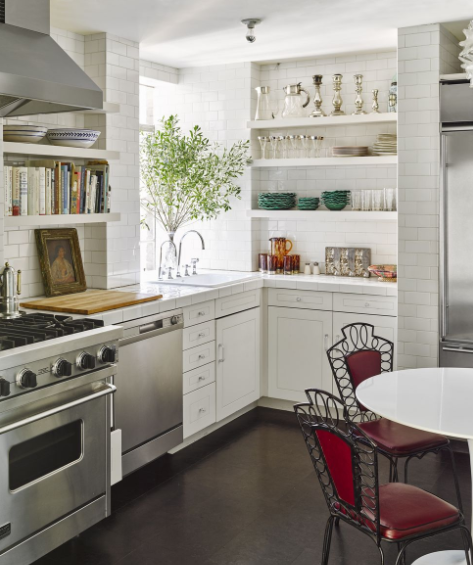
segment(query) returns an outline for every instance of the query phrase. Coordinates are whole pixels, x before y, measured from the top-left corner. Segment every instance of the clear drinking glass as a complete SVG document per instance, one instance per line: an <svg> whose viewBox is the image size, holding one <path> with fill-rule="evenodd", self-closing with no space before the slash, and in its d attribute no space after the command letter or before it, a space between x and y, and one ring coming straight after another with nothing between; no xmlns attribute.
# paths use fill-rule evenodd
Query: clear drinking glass
<svg viewBox="0 0 473 565"><path fill-rule="evenodd" d="M372 190L362 190L362 210L365 211L371 211L372 209Z"/></svg>
<svg viewBox="0 0 473 565"><path fill-rule="evenodd" d="M302 158L304 155L306 135L298 135L297 137L296 135L297 143L297 157Z"/></svg>
<svg viewBox="0 0 473 565"><path fill-rule="evenodd" d="M362 191L360 190L354 190L352 191L351 192L351 196L352 210L355 211L361 211L362 209Z"/></svg>
<svg viewBox="0 0 473 565"><path fill-rule="evenodd" d="M382 189L375 189L377 190L372 190L372 210L375 211L383 211L384 209L384 190Z"/></svg>
<svg viewBox="0 0 473 565"><path fill-rule="evenodd" d="M318 137L313 135L309 136L308 137L308 157L313 158L317 157L317 147Z"/></svg>
<svg viewBox="0 0 473 565"><path fill-rule="evenodd" d="M276 136L271 136L270 139L270 145L272 154L272 158L274 159L278 158L276 157L277 149L278 137Z"/></svg>
<svg viewBox="0 0 473 565"><path fill-rule="evenodd" d="M396 189L390 188L385 188L384 191L384 198L385 204L384 209L387 211L395 211L397 210L396 201Z"/></svg>
<svg viewBox="0 0 473 565"><path fill-rule="evenodd" d="M258 136L258 141L259 141L262 153L262 159L266 159L267 155L266 151L269 145L270 139L269 137L265 136Z"/></svg>
<svg viewBox="0 0 473 565"><path fill-rule="evenodd" d="M318 136L317 143L317 150L316 157L323 157L324 155L325 145L325 141L323 136Z"/></svg>
<svg viewBox="0 0 473 565"><path fill-rule="evenodd" d="M287 136L287 137L290 150L290 157L294 158L297 157L297 145L298 141L296 136L292 135Z"/></svg>
<svg viewBox="0 0 473 565"><path fill-rule="evenodd" d="M281 136L281 141L282 153L281 155L283 159L284 159L288 158L289 148L289 143L288 136Z"/></svg>
<svg viewBox="0 0 473 565"><path fill-rule="evenodd" d="M336 139L334 138L328 138L325 140L326 156L326 157L331 158L333 157L333 147L335 147L336 143Z"/></svg>

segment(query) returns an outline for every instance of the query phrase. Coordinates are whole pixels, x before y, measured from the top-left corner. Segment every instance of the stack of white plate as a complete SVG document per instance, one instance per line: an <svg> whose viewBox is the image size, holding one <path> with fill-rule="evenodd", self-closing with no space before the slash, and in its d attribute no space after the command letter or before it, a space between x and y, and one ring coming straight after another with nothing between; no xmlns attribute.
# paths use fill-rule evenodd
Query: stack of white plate
<svg viewBox="0 0 473 565"><path fill-rule="evenodd" d="M96 141L100 135L100 131L86 129L72 128L59 128L57 129L51 129L47 131L47 138L52 145L59 146L77 148L90 148Z"/></svg>
<svg viewBox="0 0 473 565"><path fill-rule="evenodd" d="M397 135L388 133L377 134L377 139L373 146L373 154L381 156L397 155Z"/></svg>
<svg viewBox="0 0 473 565"><path fill-rule="evenodd" d="M31 125L15 125L5 124L3 127L3 140L6 142L31 143L37 143L43 139L48 131L47 127Z"/></svg>
<svg viewBox="0 0 473 565"><path fill-rule="evenodd" d="M332 148L332 153L333 157L360 157L368 155L368 147L360 146L337 146Z"/></svg>

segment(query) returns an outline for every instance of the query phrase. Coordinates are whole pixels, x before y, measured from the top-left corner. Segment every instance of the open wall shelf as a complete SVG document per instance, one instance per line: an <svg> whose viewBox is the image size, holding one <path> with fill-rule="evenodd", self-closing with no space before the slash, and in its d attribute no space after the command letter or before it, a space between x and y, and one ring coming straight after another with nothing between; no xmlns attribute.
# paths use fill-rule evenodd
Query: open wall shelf
<svg viewBox="0 0 473 565"><path fill-rule="evenodd" d="M64 158L70 159L71 158L89 159L106 160L118 160L120 157L120 153L116 151L112 151L97 149L87 149L47 145L26 143L3 142L3 150L4 154L31 156L35 156L50 157L51 159Z"/></svg>
<svg viewBox="0 0 473 565"><path fill-rule="evenodd" d="M4 224L6 228L11 227L22 227L41 226L39 227L55 226L65 224L79 224L102 223L115 221L119 221L121 217L120 213L96 213L94 214L66 214L30 216L6 216L4 219Z"/></svg>
<svg viewBox="0 0 473 565"><path fill-rule="evenodd" d="M308 117L298 118L278 118L271 120L255 120L247 122L247 127L251 129L270 129L293 128L322 127L345 125L374 124L379 123L393 123L397 122L397 113L371 113L373 114L357 115L331 116L315 118Z"/></svg>

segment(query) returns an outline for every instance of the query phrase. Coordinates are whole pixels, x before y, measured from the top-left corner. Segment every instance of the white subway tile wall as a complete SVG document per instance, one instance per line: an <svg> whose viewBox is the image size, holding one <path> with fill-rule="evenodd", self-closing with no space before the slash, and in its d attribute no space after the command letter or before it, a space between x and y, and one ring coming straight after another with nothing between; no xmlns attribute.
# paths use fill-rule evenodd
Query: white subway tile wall
<svg viewBox="0 0 473 565"><path fill-rule="evenodd" d="M410 368L438 366L439 319L438 314L439 212L439 74L460 72L458 57L459 50L458 41L442 25L436 24L399 29L398 41L399 97L399 261L398 364L400 368Z"/></svg>

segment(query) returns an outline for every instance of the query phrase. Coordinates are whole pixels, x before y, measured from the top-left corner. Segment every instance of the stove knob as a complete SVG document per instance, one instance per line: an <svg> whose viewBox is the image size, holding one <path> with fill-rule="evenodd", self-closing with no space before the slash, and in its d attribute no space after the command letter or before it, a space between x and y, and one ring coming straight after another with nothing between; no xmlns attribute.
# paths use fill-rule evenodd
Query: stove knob
<svg viewBox="0 0 473 565"><path fill-rule="evenodd" d="M17 384L22 388L35 388L37 385L37 375L32 371L28 369L24 369L17 375Z"/></svg>
<svg viewBox="0 0 473 565"><path fill-rule="evenodd" d="M171 319L171 325L175 325L179 323L179 316L172 316Z"/></svg>
<svg viewBox="0 0 473 565"><path fill-rule="evenodd" d="M116 349L108 346L103 346L99 351L97 356L99 361L103 363L114 363L116 360Z"/></svg>
<svg viewBox="0 0 473 565"><path fill-rule="evenodd" d="M82 370L90 369L94 369L95 367L96 361L94 356L86 352L82 352L77 358L77 359L76 363L78 368Z"/></svg>
<svg viewBox="0 0 473 565"><path fill-rule="evenodd" d="M0 378L0 396L9 396L10 394L10 382L3 378Z"/></svg>
<svg viewBox="0 0 473 565"><path fill-rule="evenodd" d="M72 374L72 364L63 358L57 359L52 368L52 372L54 376L58 378L65 377L70 377Z"/></svg>

